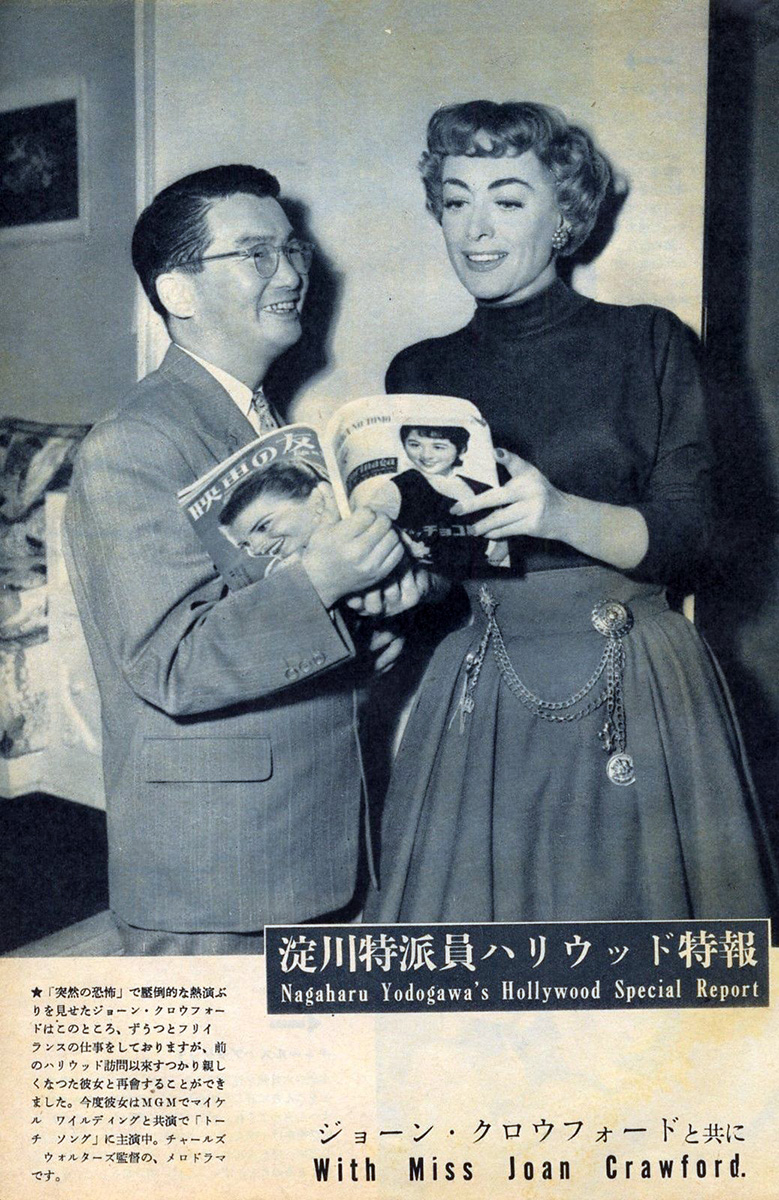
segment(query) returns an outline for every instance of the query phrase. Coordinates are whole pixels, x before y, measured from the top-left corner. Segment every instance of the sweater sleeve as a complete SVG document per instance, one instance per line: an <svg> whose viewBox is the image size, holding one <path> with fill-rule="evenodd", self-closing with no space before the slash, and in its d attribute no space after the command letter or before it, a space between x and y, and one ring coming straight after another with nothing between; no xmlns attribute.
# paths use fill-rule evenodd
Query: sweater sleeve
<svg viewBox="0 0 779 1200"><path fill-rule="evenodd" d="M663 310L655 310L652 328L652 356L659 406L658 436L654 464L642 496L634 506L643 515L648 527L649 543L646 555L631 574L641 580L664 582L680 590L691 590L706 555L711 529L710 477L711 458L696 346L691 334L678 318Z"/></svg>
<svg viewBox="0 0 779 1200"><path fill-rule="evenodd" d="M392 359L385 376L385 390L387 394L421 393L430 392L436 395L436 387L428 384L420 367L418 350L423 343L409 346L402 350Z"/></svg>

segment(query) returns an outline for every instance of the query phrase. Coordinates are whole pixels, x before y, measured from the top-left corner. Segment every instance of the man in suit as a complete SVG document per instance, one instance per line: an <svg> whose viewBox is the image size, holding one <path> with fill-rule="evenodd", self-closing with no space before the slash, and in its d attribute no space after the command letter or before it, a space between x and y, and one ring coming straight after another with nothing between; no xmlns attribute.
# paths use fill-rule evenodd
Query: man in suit
<svg viewBox="0 0 779 1200"><path fill-rule="evenodd" d="M228 592L178 503L175 494L278 419L260 389L269 365L299 339L311 248L297 239L278 199L279 185L273 176L255 167L223 166L190 175L162 191L138 219L133 239L133 261L147 295L166 323L172 343L160 367L139 383L120 407L97 423L81 447L66 511L67 564L101 692L108 825L110 905L127 953L250 953L262 951L262 924L311 920L344 907L354 893L360 841L361 770L356 735L352 663L356 649L336 605L344 597L373 588L400 564L404 552L387 518L367 510L314 533L293 564L237 591Z"/></svg>

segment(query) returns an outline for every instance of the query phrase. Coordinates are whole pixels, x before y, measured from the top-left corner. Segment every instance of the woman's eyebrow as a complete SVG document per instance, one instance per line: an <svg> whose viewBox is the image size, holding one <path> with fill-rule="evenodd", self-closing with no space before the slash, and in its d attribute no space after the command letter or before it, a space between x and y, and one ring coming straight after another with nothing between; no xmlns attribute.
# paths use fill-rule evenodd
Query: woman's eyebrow
<svg viewBox="0 0 779 1200"><path fill-rule="evenodd" d="M499 188L508 185L516 184L527 188L530 190L534 190L533 186L527 181L518 177L505 177L490 182L488 186L488 190ZM461 180L455 177L447 177L442 180L442 185L448 184L460 187L469 191L471 190L468 184Z"/></svg>
<svg viewBox="0 0 779 1200"><path fill-rule="evenodd" d="M531 184L527 181L517 177L506 177L491 182L488 186L488 190L495 189L506 185L517 184L525 187L530 190L534 190Z"/></svg>

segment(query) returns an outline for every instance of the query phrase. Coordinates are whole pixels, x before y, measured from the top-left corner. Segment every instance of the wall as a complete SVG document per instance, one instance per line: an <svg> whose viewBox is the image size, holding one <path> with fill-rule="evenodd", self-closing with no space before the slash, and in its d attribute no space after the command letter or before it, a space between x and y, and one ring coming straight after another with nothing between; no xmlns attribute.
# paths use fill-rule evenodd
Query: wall
<svg viewBox="0 0 779 1200"><path fill-rule="evenodd" d="M134 288L128 248L135 212L134 79L134 15L131 0L67 0L30 0L26 3L0 3L0 59L4 89L62 75L86 79L89 232L86 239L0 245L0 263L5 301L0 310L0 413L44 421L90 422L118 397L135 379Z"/></svg>
<svg viewBox="0 0 779 1200"><path fill-rule="evenodd" d="M416 167L428 116L438 104L471 98L531 98L556 104L589 127L628 182L630 191L610 243L597 261L577 271L576 286L587 294L624 302L664 303L697 327L700 310L707 11L705 0L565 0L544 6L533 0L496 0L488 5L459 0L290 0L157 0L155 10L152 168L148 185L155 190L188 171L218 162L251 161L278 173L284 193L305 205L328 267L326 285L308 304L311 323L314 299L337 316L326 340L326 363L312 353L310 366L322 369L301 388L296 415L314 418L346 398L382 390L384 368L395 351L413 340L457 327L468 319L472 303L450 274L437 226L425 212Z"/></svg>

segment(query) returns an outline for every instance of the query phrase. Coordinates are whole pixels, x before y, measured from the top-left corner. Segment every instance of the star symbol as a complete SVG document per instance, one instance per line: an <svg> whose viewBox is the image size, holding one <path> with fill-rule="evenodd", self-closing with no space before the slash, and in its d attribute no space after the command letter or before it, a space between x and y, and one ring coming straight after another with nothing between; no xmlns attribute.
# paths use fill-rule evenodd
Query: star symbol
<svg viewBox="0 0 779 1200"><path fill-rule="evenodd" d="M42 993L40 986L35 988L31 989L32 995L35 997L41 997Z"/></svg>

